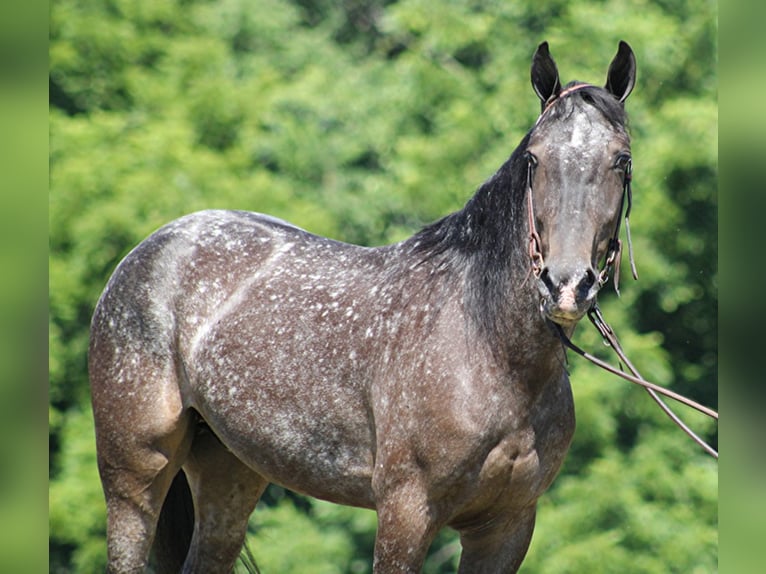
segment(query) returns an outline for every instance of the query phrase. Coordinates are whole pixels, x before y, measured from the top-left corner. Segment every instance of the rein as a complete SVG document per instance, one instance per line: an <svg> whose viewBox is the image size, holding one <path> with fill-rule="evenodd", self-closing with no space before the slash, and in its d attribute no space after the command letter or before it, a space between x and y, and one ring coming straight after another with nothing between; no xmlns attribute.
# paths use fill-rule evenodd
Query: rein
<svg viewBox="0 0 766 574"><path fill-rule="evenodd" d="M565 333L560 325L551 322L564 345L579 355L605 370L626 380L644 387L652 398L671 420L710 455L718 460L718 452L695 433L679 418L661 398L660 394L677 401L698 411L717 421L719 417L717 412L694 401L661 386L650 382L643 378L635 367L626 356L613 330L605 321L597 304L595 304L588 313L588 317L609 345L617 354L621 362L627 366L633 375L624 372L588 353L573 343Z"/></svg>
<svg viewBox="0 0 766 574"><path fill-rule="evenodd" d="M630 370L629 374L590 354L573 343L559 324L546 320L554 329L565 346L599 367L628 381L642 386L670 419L710 455L718 460L718 453L683 422L662 399L660 394L694 409L718 421L717 412L679 394L644 379L625 354L613 330L606 322L595 300L593 305L588 312L588 317L606 342L615 352L621 362ZM527 195L529 238L528 251L531 263L530 273L539 278L544 268L541 239L536 227L533 202L532 184L533 174L537 161L533 155L528 154ZM599 286L603 287L608 281L611 270L614 268L614 288L619 297L619 282L622 242L619 237L621 218L619 218L613 235L610 239L603 267L598 275ZM629 218L632 207L632 162L629 161L625 167L623 193L619 211L621 216L626 203L625 216L625 224L631 270L634 279L638 279L633 253L629 222ZM589 86L589 84L577 84L551 97L547 102L535 125L537 125L556 101L575 91Z"/></svg>

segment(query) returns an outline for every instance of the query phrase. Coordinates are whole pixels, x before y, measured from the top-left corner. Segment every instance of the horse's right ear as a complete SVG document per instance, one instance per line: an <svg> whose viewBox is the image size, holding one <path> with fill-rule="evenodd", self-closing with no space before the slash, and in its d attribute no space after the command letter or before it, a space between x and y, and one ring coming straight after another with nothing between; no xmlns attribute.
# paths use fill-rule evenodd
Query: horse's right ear
<svg viewBox="0 0 766 574"><path fill-rule="evenodd" d="M533 57L531 71L531 79L533 87L541 102L541 112L545 107L547 102L553 97L557 96L561 90L561 86L557 67L554 60L550 55L547 41L541 43L538 47Z"/></svg>

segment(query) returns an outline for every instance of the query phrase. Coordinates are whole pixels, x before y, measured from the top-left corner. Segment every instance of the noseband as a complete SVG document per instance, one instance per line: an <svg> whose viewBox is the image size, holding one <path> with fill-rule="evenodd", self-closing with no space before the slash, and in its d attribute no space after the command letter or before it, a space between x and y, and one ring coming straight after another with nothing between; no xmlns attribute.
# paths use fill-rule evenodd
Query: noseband
<svg viewBox="0 0 766 574"><path fill-rule="evenodd" d="M533 202L532 187L533 173L538 161L531 154L527 154L527 198L529 237L528 251L531 263L531 272L535 277L539 278L545 265L541 245L541 239L536 228ZM609 241L607 252L604 259L604 264L598 275L599 288L604 286L608 281L612 268L614 268L614 285L615 291L619 296L619 277L622 247L622 242L619 237L620 229L620 218L618 218L615 230ZM625 214L625 224L631 270L634 279L638 279L633 253L629 222L629 218L632 206L632 162L628 160L623 177L623 191L619 211L621 215L627 199L627 208ZM572 86L549 99L546 104L535 125L539 124L542 119L555 102L572 93L592 85L583 83Z"/></svg>

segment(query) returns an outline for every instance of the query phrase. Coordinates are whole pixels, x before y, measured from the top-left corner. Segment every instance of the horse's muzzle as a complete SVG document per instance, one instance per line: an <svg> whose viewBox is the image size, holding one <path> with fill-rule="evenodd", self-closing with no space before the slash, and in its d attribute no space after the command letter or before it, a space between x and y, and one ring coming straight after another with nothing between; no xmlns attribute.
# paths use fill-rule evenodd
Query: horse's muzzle
<svg viewBox="0 0 766 574"><path fill-rule="evenodd" d="M572 325L581 319L592 306L598 290L597 273L589 267L583 267L570 269L564 268L557 269L546 266L540 274L538 281L538 287L542 297L541 309L545 317L563 326Z"/></svg>

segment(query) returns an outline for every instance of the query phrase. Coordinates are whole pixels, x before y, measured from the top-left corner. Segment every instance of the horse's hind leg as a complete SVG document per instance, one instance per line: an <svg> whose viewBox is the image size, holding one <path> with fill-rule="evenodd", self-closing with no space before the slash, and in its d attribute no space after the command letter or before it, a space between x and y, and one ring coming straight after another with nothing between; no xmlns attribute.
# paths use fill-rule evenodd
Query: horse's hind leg
<svg viewBox="0 0 766 574"><path fill-rule="evenodd" d="M135 323L128 321L128 326L119 324L122 315L109 312L108 305L100 305L94 317L89 354L89 374L95 425L98 465L107 507L107 533L108 571L116 573L144 572L155 533L157 521L167 492L191 445L193 425L190 411L184 408L178 385L175 362L168 352L158 353L157 349L167 349L171 346L159 334L155 341L146 341L131 331Z"/></svg>
<svg viewBox="0 0 766 574"><path fill-rule="evenodd" d="M188 420L184 417L167 433L148 440L132 426L129 434L127 429L117 429L97 417L99 444L98 461L107 507L108 571L116 573L144 572L162 505L171 483L189 447L190 440L187 436Z"/></svg>
<svg viewBox="0 0 766 574"><path fill-rule="evenodd" d="M202 426L195 437L190 454L183 468L187 475L194 502L195 524L191 547L184 566L183 572L230 573L243 547L249 517L268 483L265 479L246 466L229 451L207 427Z"/></svg>

